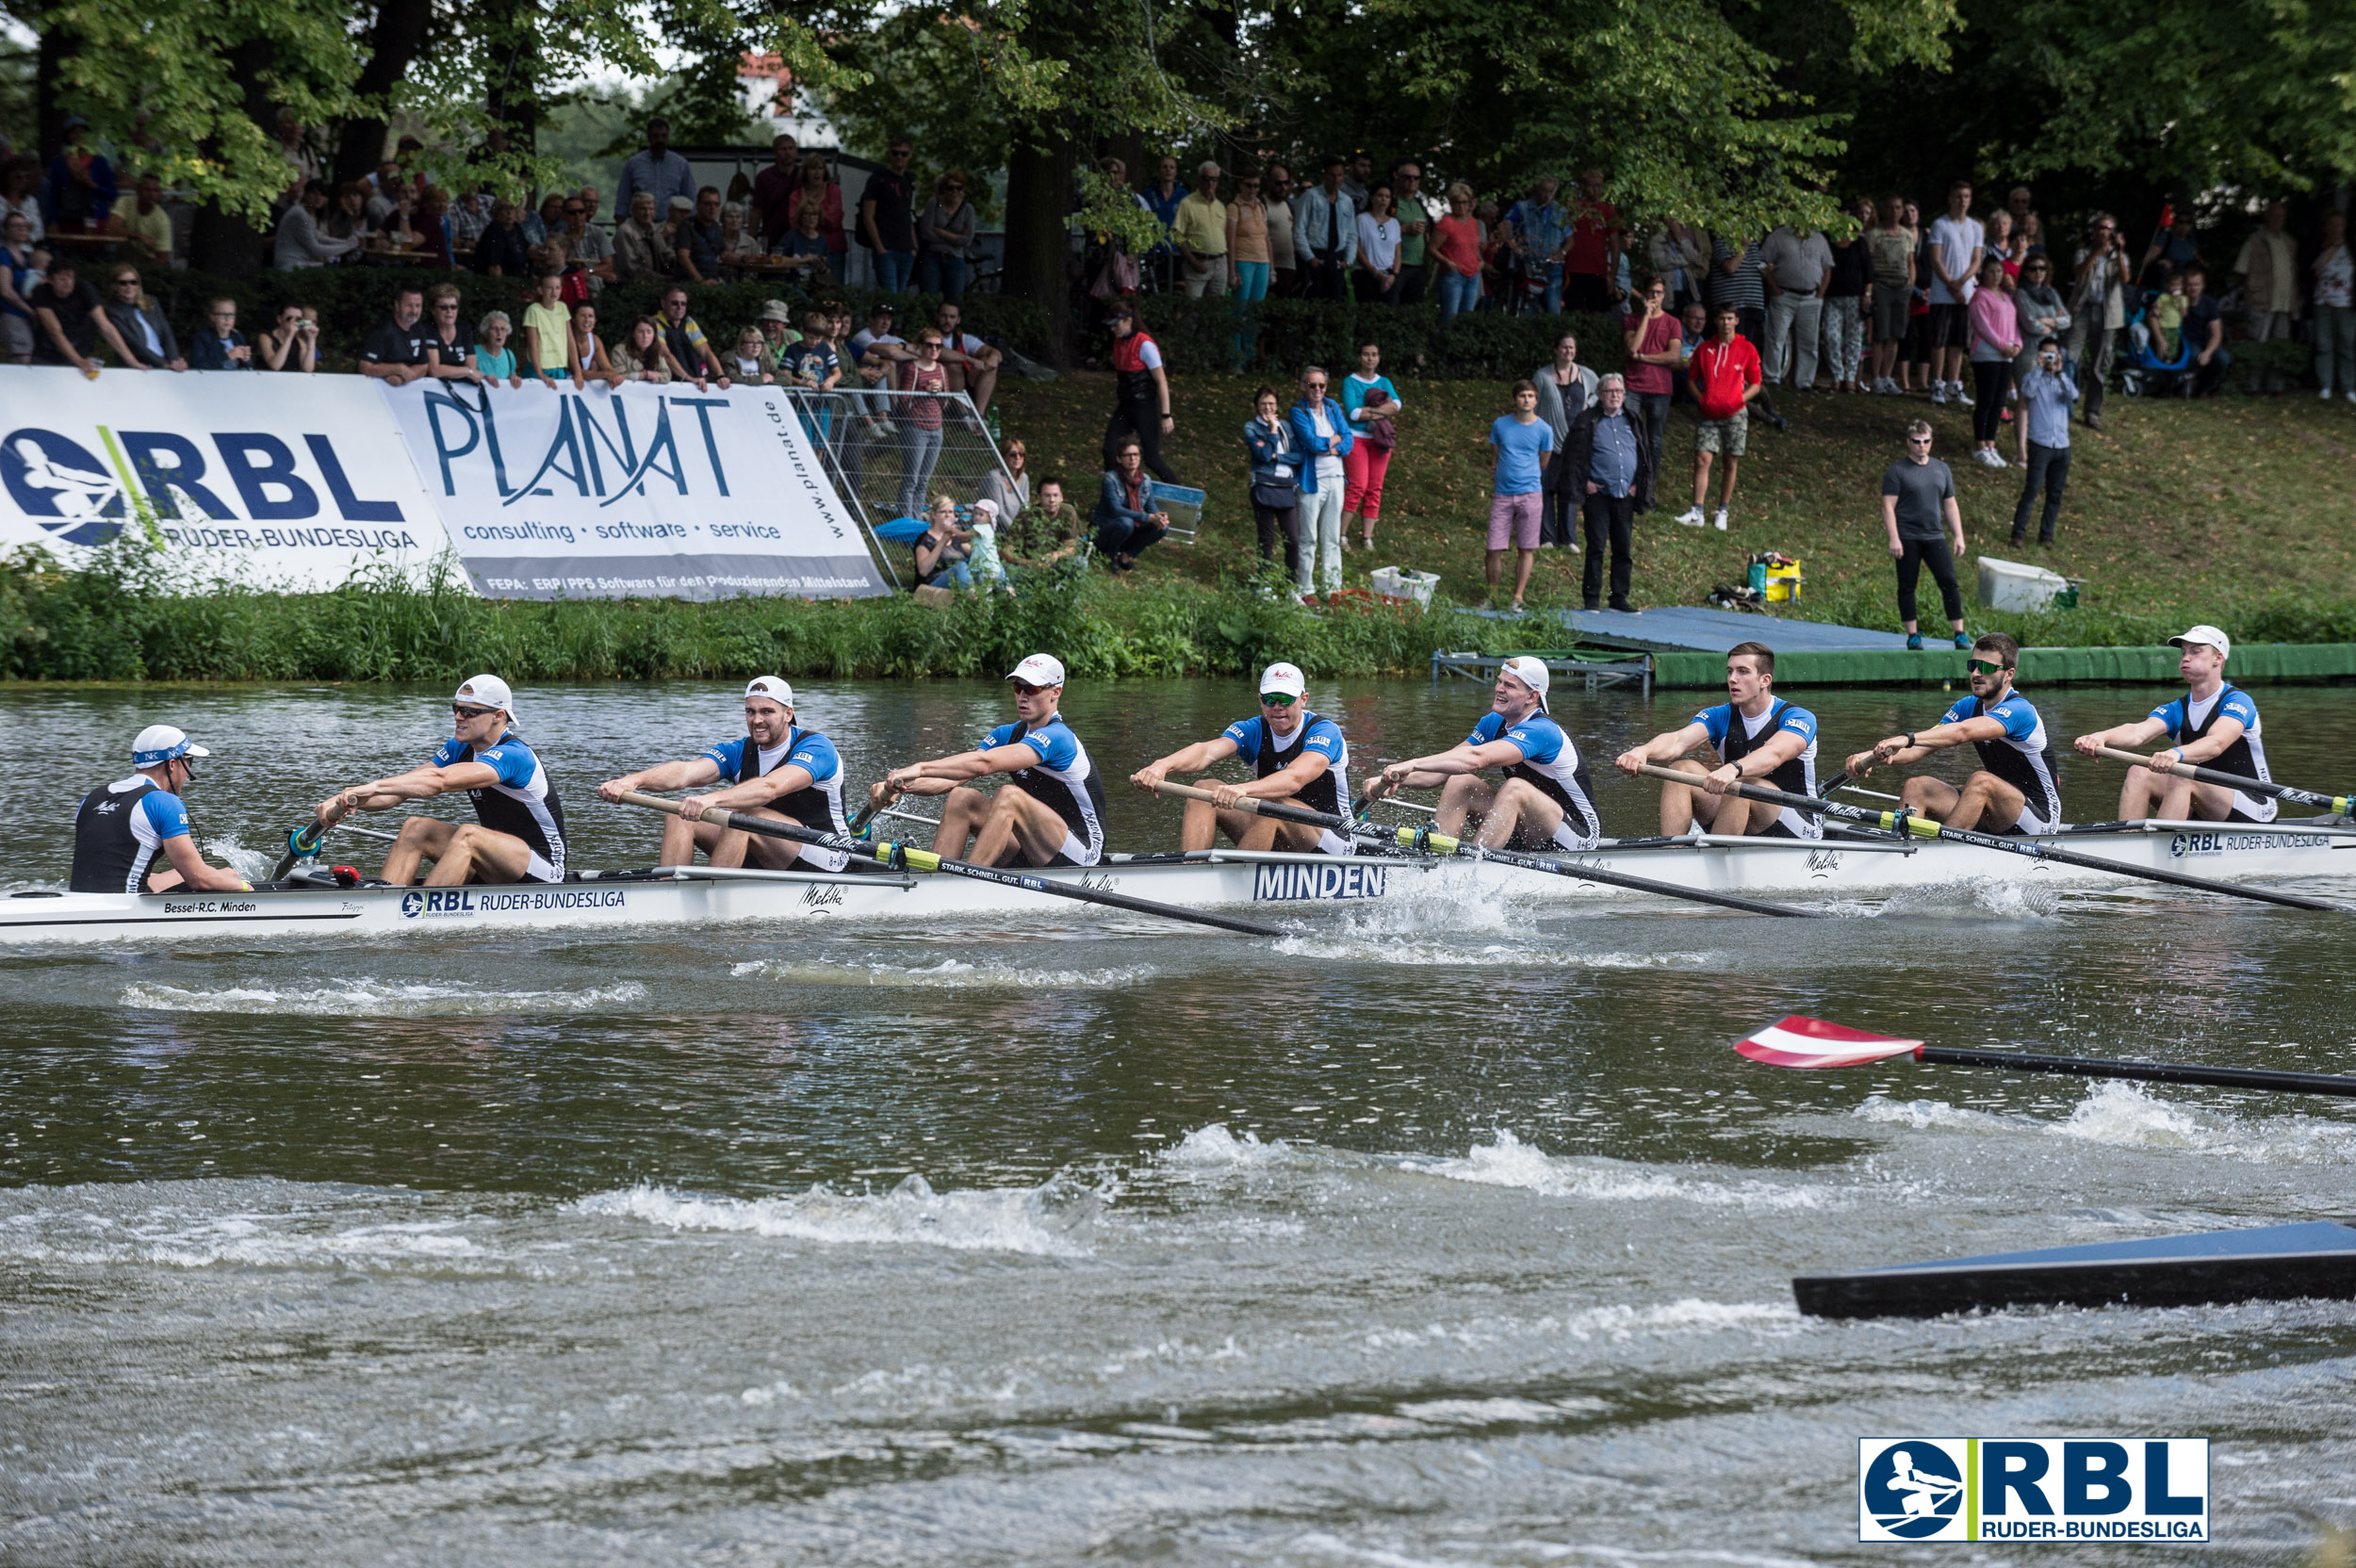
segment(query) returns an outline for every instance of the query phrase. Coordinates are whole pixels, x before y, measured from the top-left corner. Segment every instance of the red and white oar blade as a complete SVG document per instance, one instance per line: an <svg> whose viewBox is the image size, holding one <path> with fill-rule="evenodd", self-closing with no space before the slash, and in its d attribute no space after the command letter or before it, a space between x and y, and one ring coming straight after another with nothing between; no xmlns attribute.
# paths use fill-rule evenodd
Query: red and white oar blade
<svg viewBox="0 0 2356 1568"><path fill-rule="evenodd" d="M1737 1053L1752 1060L1786 1068L1815 1069L1856 1066L1910 1054L1924 1043L1919 1040L1877 1035L1799 1015L1791 1015L1765 1026L1733 1043Z"/></svg>

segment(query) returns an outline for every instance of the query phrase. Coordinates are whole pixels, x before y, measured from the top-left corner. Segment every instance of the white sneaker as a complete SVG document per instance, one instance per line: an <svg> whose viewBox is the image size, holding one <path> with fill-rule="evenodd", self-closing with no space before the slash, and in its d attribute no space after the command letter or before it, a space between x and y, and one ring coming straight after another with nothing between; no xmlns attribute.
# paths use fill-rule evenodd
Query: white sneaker
<svg viewBox="0 0 2356 1568"><path fill-rule="evenodd" d="M1947 401L1947 384L1943 381L1934 381L1930 397L1931 402L1936 405L1944 405Z"/></svg>
<svg viewBox="0 0 2356 1568"><path fill-rule="evenodd" d="M1675 519L1678 524L1699 528L1705 525L1705 517L1703 508L1696 504L1680 514Z"/></svg>
<svg viewBox="0 0 2356 1568"><path fill-rule="evenodd" d="M1955 401L1966 407L1975 406L1975 400L1966 391L1964 383L1957 381L1951 384L1953 390L1953 397Z"/></svg>
<svg viewBox="0 0 2356 1568"><path fill-rule="evenodd" d="M2334 395L2333 390L2330 385L2325 385L2320 390L2318 395L2321 400L2327 401L2331 400Z"/></svg>
<svg viewBox="0 0 2356 1568"><path fill-rule="evenodd" d="M1728 528L1728 513L1726 509L1721 508L1714 513L1713 520L1715 530L1719 531L1726 531Z"/></svg>
<svg viewBox="0 0 2356 1568"><path fill-rule="evenodd" d="M2349 389L2345 394L2347 400L2352 403L2356 403L2356 389Z"/></svg>

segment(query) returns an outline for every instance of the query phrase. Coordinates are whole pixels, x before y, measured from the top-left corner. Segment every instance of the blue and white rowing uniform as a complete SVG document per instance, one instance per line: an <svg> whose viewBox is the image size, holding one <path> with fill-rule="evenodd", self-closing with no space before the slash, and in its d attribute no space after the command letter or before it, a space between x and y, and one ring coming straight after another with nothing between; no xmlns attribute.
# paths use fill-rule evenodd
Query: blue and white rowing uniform
<svg viewBox="0 0 2356 1568"><path fill-rule="evenodd" d="M1701 724L1723 763L1735 763L1780 731L1804 737L1803 750L1763 778L1751 780L1792 793L1817 794L1818 725L1812 712L1778 698L1771 698L1769 706L1755 717L1742 714L1730 704L1714 705L1696 713L1692 722ZM1815 840L1823 837L1822 824L1786 807L1760 835Z"/></svg>
<svg viewBox="0 0 2356 1568"><path fill-rule="evenodd" d="M2179 747L2204 738L2220 717L2233 717L2244 726L2244 733L2223 753L2198 765L2272 783L2266 760L2257 705L2244 691L2225 683L2206 702L2194 702L2187 694L2152 710L2150 716L2168 725L2171 744ZM2275 821L2280 803L2272 796L2255 796L2235 790L2227 821L2264 823Z"/></svg>
<svg viewBox="0 0 2356 1568"><path fill-rule="evenodd" d="M834 743L821 733L790 726L786 738L774 747L761 747L748 735L718 743L702 755L718 765L723 779L730 785L747 783L791 764L809 772L812 782L803 789L771 801L771 808L805 826L847 835L850 831L843 802L843 773ZM800 844L795 863L819 871L842 871L849 862L846 852Z"/></svg>
<svg viewBox="0 0 2356 1568"><path fill-rule="evenodd" d="M1086 749L1059 714L1035 729L1023 723L1000 726L984 738L980 749L987 751L1021 743L1037 752L1040 760L1010 774L1008 781L1061 816L1069 827L1064 842L1047 863L1051 866L1092 866L1101 862L1104 850L1105 802L1101 777Z"/></svg>
<svg viewBox="0 0 2356 1568"><path fill-rule="evenodd" d="M453 738L443 742L431 760L434 766L444 769L473 760L492 767L498 776L494 784L466 792L481 826L514 837L527 844L531 852L522 881L554 883L564 880L565 847L563 808L543 763L525 743L509 731L495 744L477 753L471 744Z"/></svg>
<svg viewBox="0 0 2356 1568"><path fill-rule="evenodd" d="M1580 851L1595 848L1600 837L1599 818L1593 802L1593 784L1574 743L1549 715L1540 710L1509 726L1502 713L1493 711L1483 716L1464 743L1479 747L1499 740L1521 750L1523 760L1502 768L1503 776L1530 783L1562 808L1562 816L1549 836L1536 837L1518 825L1512 848L1524 849L1555 848Z"/></svg>
<svg viewBox="0 0 2356 1568"><path fill-rule="evenodd" d="M1323 757L1328 766L1298 792L1297 799L1307 808L1330 814L1349 815L1351 796L1348 781L1349 753L1347 741L1337 725L1304 709L1290 736L1280 736L1257 714L1228 726L1222 735L1236 745L1238 759L1254 768L1256 778L1268 778L1310 753ZM1356 840L1325 828L1317 841L1318 853L1345 856L1356 854Z"/></svg>
<svg viewBox="0 0 2356 1568"><path fill-rule="evenodd" d="M170 861L156 862L166 840L191 835L189 819L182 799L136 773L88 793L76 813L74 850L70 887L75 892L139 893L149 891L147 878L151 872L167 869Z"/></svg>
<svg viewBox="0 0 2356 1568"><path fill-rule="evenodd" d="M2016 690L1992 706L1970 694L1954 703L1939 722L1953 725L1976 717L1993 717L2004 726L2004 735L1995 740L1974 742L1983 769L2021 792L2024 805L2014 833L2038 837L2057 831L2062 822L2056 777L2056 760L2046 726L2033 705Z"/></svg>

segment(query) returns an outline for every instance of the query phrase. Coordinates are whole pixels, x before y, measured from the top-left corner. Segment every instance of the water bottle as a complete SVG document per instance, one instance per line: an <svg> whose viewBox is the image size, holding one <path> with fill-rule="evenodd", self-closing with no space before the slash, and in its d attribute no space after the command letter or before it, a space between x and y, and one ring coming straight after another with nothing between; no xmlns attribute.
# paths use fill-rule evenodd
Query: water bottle
<svg viewBox="0 0 2356 1568"><path fill-rule="evenodd" d="M1004 440L997 405L993 402L986 411L986 420L988 431L993 442Z"/></svg>

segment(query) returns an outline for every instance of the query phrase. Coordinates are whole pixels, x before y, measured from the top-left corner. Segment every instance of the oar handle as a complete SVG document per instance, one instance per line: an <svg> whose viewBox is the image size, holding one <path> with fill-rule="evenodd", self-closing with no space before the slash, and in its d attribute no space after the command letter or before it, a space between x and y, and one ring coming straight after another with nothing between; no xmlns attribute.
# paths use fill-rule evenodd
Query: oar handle
<svg viewBox="0 0 2356 1568"><path fill-rule="evenodd" d="M2356 796L2346 795L2332 796L2182 761L2162 767L2152 759L2110 746L2097 746L2094 753L2106 760L2261 796L2267 796L2319 808L2330 812L2348 814L2356 803Z"/></svg>
<svg viewBox="0 0 2356 1568"><path fill-rule="evenodd" d="M2151 758L2119 748L2104 745L2095 747L2095 754L2105 759L2132 766L2139 766L2153 772L2166 772L2181 777L2194 777L2200 770L2192 765L2180 761L2163 766Z"/></svg>
<svg viewBox="0 0 2356 1568"><path fill-rule="evenodd" d="M1157 792L1168 797L1216 804L1217 798L1214 792L1208 790L1164 780L1157 787ZM1252 797L1241 797L1232 808L1251 814L1260 814L1264 802ZM1344 822L1340 817L1327 819L1329 825L1340 825ZM1321 813L1310 813L1322 818L1326 816Z"/></svg>

